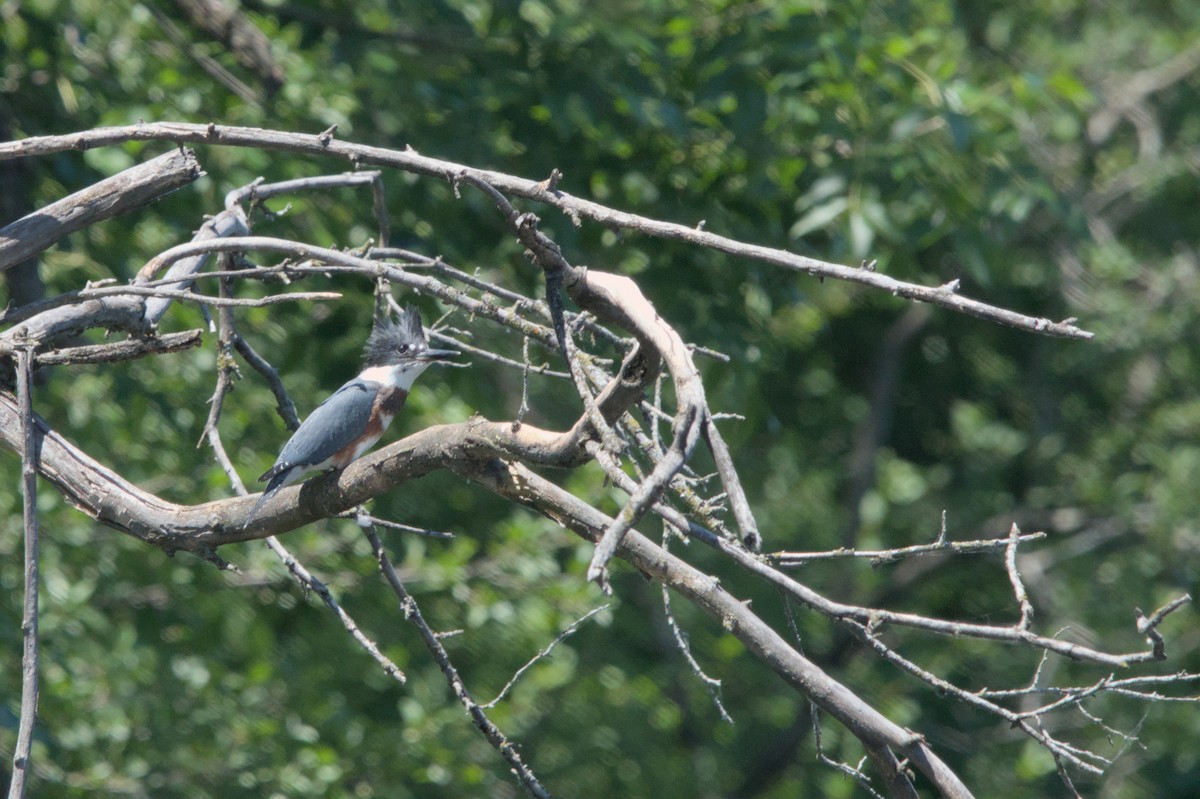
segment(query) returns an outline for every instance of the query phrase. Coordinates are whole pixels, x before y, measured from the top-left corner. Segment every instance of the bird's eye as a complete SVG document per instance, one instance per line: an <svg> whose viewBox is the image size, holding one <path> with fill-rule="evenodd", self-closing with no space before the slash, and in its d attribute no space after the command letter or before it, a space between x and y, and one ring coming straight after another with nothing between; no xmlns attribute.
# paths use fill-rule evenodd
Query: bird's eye
<svg viewBox="0 0 1200 799"><path fill-rule="evenodd" d="M408 351L410 345L404 344L399 347L399 352L404 353Z"/></svg>

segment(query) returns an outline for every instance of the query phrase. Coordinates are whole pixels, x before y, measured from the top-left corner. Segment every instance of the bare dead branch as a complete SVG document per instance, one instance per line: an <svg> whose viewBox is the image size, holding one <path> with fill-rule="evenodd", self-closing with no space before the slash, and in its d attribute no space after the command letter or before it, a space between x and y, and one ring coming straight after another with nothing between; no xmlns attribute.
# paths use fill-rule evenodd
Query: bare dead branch
<svg viewBox="0 0 1200 799"><path fill-rule="evenodd" d="M549 657L555 648L574 633L581 626L597 614L609 608L611 604L604 604L591 610L573 622L532 658L517 670L493 700L480 706L485 709L490 709L503 700L525 673L540 661Z"/></svg>
<svg viewBox="0 0 1200 799"><path fill-rule="evenodd" d="M1016 558L1017 548L1021 537L1019 528L1015 522L1011 526L1009 538L1005 551L1005 564L1007 574L1019 607L1020 615L1017 628L1023 631L1028 630L1032 621L1034 610L1023 584L1017 567Z"/></svg>
<svg viewBox="0 0 1200 799"><path fill-rule="evenodd" d="M944 528L935 543L875 552L777 553L778 566L834 557L871 557L876 564L901 557L1001 550L1021 617L1010 625L967 624L830 601L751 552L762 540L731 455L718 430L692 357L703 349L685 342L629 278L574 266L531 214L518 213L508 198L521 196L559 208L577 225L585 218L826 277L839 278L1041 333L1088 338L1070 319L1056 324L960 297L958 280L934 288L896 282L867 267L853 269L609 209L558 189L559 175L538 183L399 151L339 142L332 128L317 137L237 128L152 124L0 145L0 158L129 140L168 139L313 153L393 167L477 187L492 199L547 280L548 302L539 302L420 254L364 246L348 252L251 235L242 202L256 203L286 191L372 183L381 244L387 244L388 231L379 173L333 176L274 184L255 182L226 195L226 209L202 235L149 261L133 286L97 286L0 315L17 326L0 335L0 356L94 327L149 331L174 299L194 299L217 306L221 332L219 370L205 435L240 496L245 489L219 438L220 407L235 375L234 351L268 378L287 424L299 422L276 371L235 333L232 307L330 295L296 293L251 300L233 297L234 279L285 280L316 274L352 274L425 292L468 314L493 321L521 335L521 361L476 346L477 353L528 374L538 371L572 378L584 407L569 431L546 431L524 422L525 402L514 423L479 420L422 431L334 473L283 490L271 516L260 517L248 531L240 525L253 498L237 497L195 506L174 505L140 490L83 453L6 393L0 392L0 443L14 449L24 436L39 442L41 472L74 504L101 522L168 551L185 550L222 564L214 550L225 543L263 538L301 584L316 591L388 674L403 682L403 676L337 605L329 593L273 536L316 519L345 514L370 497L437 469L450 469L509 499L530 506L597 544L588 576L607 588L607 564L614 553L702 609L746 644L752 653L859 738L893 796L916 796L906 766L921 770L943 796L970 797L965 786L917 734L894 725L806 659L717 583L631 529L646 513L656 513L671 529L701 540L743 568L850 629L887 661L956 699L1006 720L1049 750L1069 786L1068 767L1095 773L1109 761L1055 737L1041 722L1050 713L1074 707L1095 724L1104 724L1083 707L1094 696L1116 693L1154 701L1159 683L1116 680L1113 675L1073 688L1041 687L1039 677L1050 653L1118 668L1165 658L1165 642L1157 627L1189 598L1173 601L1147 618L1138 610L1138 631L1149 638L1149 651L1121 655L1032 632L1032 605L1017 567L1017 547L1042 535L1021 535L1015 524L1005 540L948 543ZM968 691L931 674L883 643L879 632L890 623L940 635L967 636L1041 649L1045 653L1031 684L1018 692ZM366 531L385 574L465 708L533 796L545 791L514 749L472 699L439 643L392 568L373 529ZM593 458L630 498L612 519L531 472L528 465L573 467ZM213 252L280 252L290 260L274 266L198 273ZM626 352L619 369L576 346L574 338L609 341ZM530 363L529 342L563 354L571 372L555 373ZM701 435L715 458L715 475L698 475L686 464ZM214 276L221 281L220 297L201 297L181 289ZM660 375L664 369L674 383L675 413L663 409ZM494 705L529 667L547 655L560 637L513 676ZM728 508L737 523L743 548L721 524ZM676 625L676 639L708 687L717 682L700 672ZM573 315L563 309L560 286L584 311ZM704 497L699 491L717 475L724 493ZM669 445L657 436L660 419L674 425ZM1173 686L1200 677L1180 672L1160 684ZM627 410L643 408L649 435ZM834 764L860 779L862 765ZM1021 696L1020 712L998 702ZM658 388L653 404L642 399L653 383ZM471 330L442 329L470 340Z"/></svg>
<svg viewBox="0 0 1200 799"><path fill-rule="evenodd" d="M598 544L588 571L588 579L599 583L606 593L610 591L606 567L622 537L642 517L689 458L708 412L702 388L688 350L676 333L659 318L634 282L601 272L588 272L570 266L557 245L538 229L536 216L519 213L496 188L472 174L463 174L457 178L480 189L494 201L532 257L546 272L548 296L557 339L570 367L590 423L610 454L623 451L606 419L602 419L582 378L563 319L558 289L563 284L578 305L622 326L637 337L641 348L665 360L675 382L678 406L675 441L641 485L631 493L628 503ZM742 491L731 468L737 491ZM750 540L758 540L756 531Z"/></svg>
<svg viewBox="0 0 1200 799"><path fill-rule="evenodd" d="M941 538L931 544L922 544L883 550L865 550L854 548L840 548L817 552L796 552L784 551L772 553L768 556L771 562L782 568L798 567L812 561L860 558L872 561L871 566L879 566L907 558L934 555L958 555L987 553L1005 550L1011 539L1006 538L952 541ZM1047 537L1044 531L1019 535L1020 543L1043 540Z"/></svg>
<svg viewBox="0 0 1200 799"><path fill-rule="evenodd" d="M1002 718L1036 740L1054 754L1064 757L1076 767L1093 774L1100 774L1107 762L1104 758L1075 748L1054 738L1015 712L983 698L977 694L966 691L920 667L884 644L868 625L856 622L847 625L858 638L875 650L884 660L898 667L940 691L968 704L981 708Z"/></svg>
<svg viewBox="0 0 1200 799"><path fill-rule="evenodd" d="M526 378L530 372L552 378L570 380L572 376L568 373L554 370L546 364L534 364L527 361L519 361L500 355L481 347L477 347L453 336L430 330L429 335L430 339L448 344L461 351L495 363L520 370ZM528 338L526 338L523 348L528 359Z"/></svg>
<svg viewBox="0 0 1200 799"><path fill-rule="evenodd" d="M844 604L830 600L725 540L693 526L690 531L693 536L722 552L748 571L760 575L806 605L829 617L841 620L852 620L875 627L893 624L954 637L964 636L1016 644L1021 643L1077 660L1124 668L1134 664L1154 660L1152 652L1117 654L1106 653L1084 645L1043 636L1012 626L998 626L956 622L911 614Z"/></svg>
<svg viewBox="0 0 1200 799"><path fill-rule="evenodd" d="M219 434L218 424L226 395L233 385L234 379L239 373L232 355L231 339L234 334L234 329L231 309L227 306L219 306L218 311L218 326L217 377L213 394L209 402L209 413L203 431L200 446L204 440L208 441L232 485L239 494L246 494L245 488L236 470L228 457ZM221 299L227 299L231 291L230 278L220 280L219 293ZM228 258L229 254L221 254L223 260Z"/></svg>
<svg viewBox="0 0 1200 799"><path fill-rule="evenodd" d="M713 455L722 483L725 487L736 522L741 532L741 542L749 549L756 552L760 550L762 543L762 538L745 493L728 447L716 426L714 415L708 412L703 421L703 430L705 438Z"/></svg>
<svg viewBox="0 0 1200 799"><path fill-rule="evenodd" d="M136 285L128 285L85 289L79 295L84 299L107 297L142 296L152 298L167 298L173 300L191 301L214 307L262 307L283 302L302 301L325 301L341 299L342 294L335 292L299 292L269 295L259 298L213 297L190 291L182 291L163 288L152 288Z"/></svg>
<svg viewBox="0 0 1200 799"><path fill-rule="evenodd" d="M172 302L193 285L189 278L202 269L210 257L211 253L202 253L179 261L171 265L165 276L170 282L165 282L156 290L166 290L161 294L153 294L146 300L145 317L150 324L156 325L169 308ZM195 235L192 241L204 241L209 239L248 235L249 227L245 212L238 206L234 206L206 221ZM146 282L140 275L134 281L135 285Z"/></svg>
<svg viewBox="0 0 1200 799"><path fill-rule="evenodd" d="M12 355L20 345L16 342L31 341L38 346L45 346L57 341L78 335L88 329L99 328L110 331L125 331L136 337L144 338L150 336L154 331L144 318L144 304L142 299L127 295L89 299L40 313L0 334L0 355Z"/></svg>
<svg viewBox="0 0 1200 799"><path fill-rule="evenodd" d="M0 271L5 270L48 248L71 233L103 219L110 218L145 205L201 177L204 173L191 150L180 148L123 171L40 209L0 229Z"/></svg>
<svg viewBox="0 0 1200 799"><path fill-rule="evenodd" d="M299 489L287 489L300 497L299 506L291 507L297 496L274 504L285 509L255 523L256 530L244 530L240 524L253 499L238 497L188 508L169 504L135 487L74 448L34 417L42 443L42 473L73 502L102 522L168 550L182 549L205 554L221 543L267 536L269 529L290 529L327 514L331 506L351 507L384 488L443 466L490 485L501 494L528 503L595 539L601 534L595 526L613 521L519 465L511 465L509 478L500 484L493 480L494 469L481 470L478 458L495 451L485 440L524 444L529 452L539 452L539 436L528 438L533 427L524 424L518 434L508 424L472 423L426 430L354 463L343 472L310 481ZM631 531L619 552L636 554L632 561L638 568L662 580L724 622L768 664L777 664L782 675L808 695L818 691L831 714L851 725L852 732L873 742L903 746L909 759L921 753L924 743L895 726L806 661L796 661L782 651L776 633L708 578ZM0 430L9 446L10 416L16 412L10 395L0 394ZM936 758L924 761L927 768L936 770Z"/></svg>
<svg viewBox="0 0 1200 799"><path fill-rule="evenodd" d="M272 183L263 183L261 178L227 193L225 200L225 210L205 222L193 238L197 242L211 239L247 236L250 232L249 217L241 203L251 201L255 203L287 193L366 185L380 186L380 173L376 171L335 175L316 176ZM202 252L174 262L167 272L165 281L154 281L156 285L178 291L185 291L191 287L193 277L205 267L212 252ZM160 294L146 301L146 319L156 325L177 295ZM150 282L150 276L139 274L133 283L144 284ZM381 209L382 195L377 189L374 193L377 209ZM385 236L387 231L386 214L382 214L381 231Z"/></svg>
<svg viewBox="0 0 1200 799"><path fill-rule="evenodd" d="M624 537L657 500L667 485L679 471L687 460L699 436L699 425L694 408L686 408L694 412L682 421L677 430L675 439L655 468L629 496L628 502L598 542L588 569L588 580L598 582L606 593L611 593L607 577L607 565Z"/></svg>
<svg viewBox="0 0 1200 799"><path fill-rule="evenodd" d="M824 278L831 278L866 285L898 296L923 302L1036 333L1089 340L1093 335L1068 321L1059 322L1029 316L970 299L944 287L927 287L900 281L873 270L830 263L778 249L745 243L689 226L642 217L570 195L560 189L551 192L539 182L423 156L412 150L396 150L325 139L317 135L211 124L203 125L174 122L142 123L130 126L101 128L57 136L36 137L0 144L0 160L111 145L131 141L163 141L257 148L340 158L353 164L389 167L454 182L471 175L505 193L550 204L571 217L587 218L609 227L633 230L656 237L677 240Z"/></svg>
<svg viewBox="0 0 1200 799"><path fill-rule="evenodd" d="M1168 615L1191 601L1190 595L1184 595L1168 603L1156 611L1149 617L1145 617L1140 609L1137 610L1137 628L1139 633L1146 635L1152 646L1152 656L1154 660L1162 660L1166 659L1164 638L1156 629Z"/></svg>
<svg viewBox="0 0 1200 799"><path fill-rule="evenodd" d="M36 361L37 366L113 363L180 351L198 346L202 340L203 331L198 329L176 333L165 334L149 338L135 339L96 345L85 345L49 351L37 354Z"/></svg>
<svg viewBox="0 0 1200 799"><path fill-rule="evenodd" d="M724 706L721 696L721 680L708 676L692 653L687 634L682 631L671 606L669 587L665 583L660 586L664 614L677 649L683 656L693 674L699 679L708 692L722 720L732 725L734 721ZM663 550L666 552L670 535L669 528L665 527L662 542Z"/></svg>
<svg viewBox="0 0 1200 799"><path fill-rule="evenodd" d="M8 795L9 799L25 799L27 781L31 768L31 751L39 697L38 665L39 657L38 626L39 558L39 529L36 497L39 454L32 404L32 374L33 352L30 345L17 353L17 373L20 417L24 535L24 596L22 626L23 644L21 703L16 744L14 748L12 777Z"/></svg>
<svg viewBox="0 0 1200 799"><path fill-rule="evenodd" d="M445 540L455 539L455 535L451 532L417 527L362 513L356 508L355 511L342 514L342 518L349 518L357 521L363 517L371 525L429 538Z"/></svg>
<svg viewBox="0 0 1200 799"><path fill-rule="evenodd" d="M225 201L227 210L241 203L248 202L258 203L278 196L305 191L327 190L333 188L344 188L376 185L381 175L379 171L366 170L357 172L349 172L331 175L318 175L263 184L261 177L256 181L233 190L226 195Z"/></svg>
<svg viewBox="0 0 1200 799"><path fill-rule="evenodd" d="M552 321L552 316L547 302L521 294L480 278L477 269L475 274L469 274L448 264L442 257L434 258L405 249L376 247L368 255L372 259L405 261L404 265L411 267L427 267L433 269L457 282L476 288L484 293L510 302L516 311L535 310L545 320ZM629 342L607 328L597 323L585 314L578 314L564 310L564 318L572 328L581 325L590 333L625 348ZM705 349L705 354L712 352Z"/></svg>
<svg viewBox="0 0 1200 799"><path fill-rule="evenodd" d="M560 290L565 278L571 285L579 280L579 272L567 262L557 244L539 230L537 217L531 214L520 214L497 189L476 176L465 174L459 179L476 187L490 198L504 216L516 236L526 247L529 254L545 273L547 300L557 343L567 364L578 395L583 402L587 418L593 430L608 451L617 455L623 448L609 421L605 419L589 389L570 334L567 328ZM603 580L603 568L594 577L589 569L589 579Z"/></svg>
<svg viewBox="0 0 1200 799"><path fill-rule="evenodd" d="M861 770L866 758L859 762L858 766L851 766L847 763L837 761L825 755L822 739L820 708L813 706L811 716L814 745L816 757L819 762L839 772L852 779L875 799L884 799L882 795L874 789L868 776ZM905 780L901 795L914 799L919 799L911 782ZM893 765L892 770L898 770Z"/></svg>
<svg viewBox="0 0 1200 799"><path fill-rule="evenodd" d="M281 511L272 522L281 530L300 525L327 512L331 506L350 507L384 488L439 467L464 470L491 454L511 451L521 457L554 454L558 447L548 440L565 434L550 434L525 424L517 434L510 424L478 422L426 430L353 464L340 475L322 476L293 491L291 502L300 501L296 508ZM239 525L248 500L233 499L189 509L176 506L172 516L129 524L137 517L165 506L160 500L146 496L144 508L136 499L137 487L118 484L119 478L110 485L124 494L119 501L112 497L109 507L121 509L126 515L122 520L134 533L159 546L203 552L221 543L264 535L262 529L249 536ZM86 458L50 433L44 437L43 469L55 485L62 485L62 465L78 468ZM1015 636L1013 628L992 628L921 621L912 625L935 629L944 628L950 635L964 631L988 637L1045 645L1034 636ZM904 623L912 621L899 614L836 605L822 599L825 604L834 606L834 616L860 617L864 624L876 620ZM67 493L72 502L92 499L81 487L103 485L106 478L98 464L92 464ZM728 553L769 569L744 551L708 533L706 541ZM1103 661L1129 662L1129 657L1105 655L1092 656L1089 650L1070 644L1063 653ZM97 515L106 523L121 527L114 516ZM531 479L521 470L517 484L526 485ZM220 519L232 518L236 536ZM0 412L11 407L0 394ZM802 591L797 595L812 605L811 598ZM187 520L194 517L192 532L188 533ZM672 586L682 590L674 580Z"/></svg>
<svg viewBox="0 0 1200 799"><path fill-rule="evenodd" d="M265 378L276 400L278 412L289 430L294 431L300 426L300 421L294 405L287 393L281 378L276 370L239 334L235 332L233 336L233 344L236 350L250 366Z"/></svg>
<svg viewBox="0 0 1200 799"><path fill-rule="evenodd" d="M488 741L506 761L518 778L523 788L532 796L542 799L549 799L550 795L524 761L517 748L484 713L485 708L474 700L457 670L451 662L438 634L434 632L424 618L415 600L408 592L389 559L377 534L367 525L364 530L377 560L381 572L399 600L400 608L407 619L413 623L455 695L471 717L473 722Z"/></svg>
<svg viewBox="0 0 1200 799"><path fill-rule="evenodd" d="M618 549L618 555L647 575L669 585L743 642L762 662L851 730L865 745L897 749L924 773L945 797L971 797L970 792L945 764L936 756L921 737L892 723L790 646L775 631L721 586L716 578L699 571L631 529ZM466 461L453 463L450 468L502 496L528 506L594 543L612 523L612 519L518 463Z"/></svg>
<svg viewBox="0 0 1200 799"><path fill-rule="evenodd" d="M179 259L204 252L237 251L260 251L282 253L297 259L314 261L322 266L288 265L275 270L287 273L308 274L345 273L384 278L389 282L431 295L468 313L500 323L523 335L527 335L549 348L557 349L558 345L552 329L525 319L515 310L480 301L425 275L421 275L381 262L338 250L278 238L247 236L185 243L169 249L147 262L139 274L149 278ZM263 269L246 273L251 277Z"/></svg>
<svg viewBox="0 0 1200 799"><path fill-rule="evenodd" d="M377 662L384 673L400 684L405 684L407 679L403 671L379 649L378 645L364 633L357 623L335 598L326 584L308 571L274 535L264 539L268 547L280 560L297 581L305 590L314 592L335 616L360 647Z"/></svg>

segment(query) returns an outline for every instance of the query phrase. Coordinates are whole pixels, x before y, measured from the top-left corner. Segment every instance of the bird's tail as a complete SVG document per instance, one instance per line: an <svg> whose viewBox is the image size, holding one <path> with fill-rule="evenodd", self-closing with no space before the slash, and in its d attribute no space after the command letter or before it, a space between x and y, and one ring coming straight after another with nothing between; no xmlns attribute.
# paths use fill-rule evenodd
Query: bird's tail
<svg viewBox="0 0 1200 799"><path fill-rule="evenodd" d="M289 482L289 478L292 470L288 469L278 473L272 476L266 488L245 519L243 523L243 527L249 526L257 517L264 505L283 487Z"/></svg>

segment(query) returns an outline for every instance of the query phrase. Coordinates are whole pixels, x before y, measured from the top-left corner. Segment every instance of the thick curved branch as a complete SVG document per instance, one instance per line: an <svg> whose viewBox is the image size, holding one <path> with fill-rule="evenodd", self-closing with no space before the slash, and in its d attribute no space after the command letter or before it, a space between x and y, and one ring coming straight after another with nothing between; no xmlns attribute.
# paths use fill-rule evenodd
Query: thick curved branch
<svg viewBox="0 0 1200 799"><path fill-rule="evenodd" d="M497 460L497 454L549 465L568 465L577 455L564 447L572 435L479 420L425 430L352 464L344 471L284 490L274 508L286 507L246 530L239 526L253 498L233 498L191 507L171 504L139 489L77 450L37 419L42 474L67 495L68 500L102 522L169 551L185 549L210 558L217 545L262 537L325 517L435 469L447 468L470 477L506 497L526 504L596 541L613 520L522 466ZM642 571L662 580L720 620L763 661L849 727L867 746L896 748L938 784L946 796L968 796L952 773L913 735L896 727L799 656L741 603L725 592L715 578L701 573L630 530L616 551ZM11 450L19 448L19 413L14 396L0 392L0 435ZM753 564L786 582L795 583L725 540L709 535L704 539L746 565ZM1076 657L1111 662L1121 656L1087 657L1091 651L1065 642L1037 640L1036 644ZM902 614L838 606L846 616L903 623ZM829 602L794 583L790 591L822 610ZM965 631L987 637L1004 628ZM1009 639L1032 643L1029 632ZM877 751L876 762L888 761Z"/></svg>
<svg viewBox="0 0 1200 799"><path fill-rule="evenodd" d="M463 424L432 427L352 463L346 470L282 490L278 501L248 528L241 526L254 498L238 497L191 506L172 504L144 491L83 452L38 418L36 422L42 449L41 473L76 507L102 523L168 551L185 550L206 556L222 544L261 538L343 512L402 483L457 460L504 455L547 466L572 467L589 460L581 423L566 432L550 432L525 423L519 426L476 419ZM619 374L597 398L603 414L618 418L641 393L643 380L654 380L636 353L625 361ZM14 396L0 390L0 443L14 451L20 451L20 415Z"/></svg>
<svg viewBox="0 0 1200 799"><path fill-rule="evenodd" d="M146 295L181 296L169 290L169 285L177 282L177 275L151 281L155 275L182 260L209 253L236 251L264 251L281 253L330 265L319 269L301 266L288 267L289 272L346 272L383 277L391 282L431 294L470 313L500 322L552 348L558 347L552 329L524 319L512 310L480 301L435 279L344 252L282 239L250 236L232 236L195 240L172 248L150 260L139 273L140 284L135 286L87 288L42 301L27 309L15 309L7 315L0 314L0 321L23 320L0 335L0 355L11 355L22 341L32 341L40 345L76 335L90 328L127 331L137 336L150 335L154 327L146 312ZM276 295L259 300L210 300L235 304L274 302L294 295ZM269 270L245 270L245 276L259 276Z"/></svg>
<svg viewBox="0 0 1200 799"><path fill-rule="evenodd" d="M349 186L373 185L379 194L380 172L363 172L350 174L317 176L264 184L261 178L227 193L225 199L225 210L206 221L192 238L194 242L223 238L248 236L250 232L249 215L241 203L258 203L266 199L284 194ZM167 280L178 279L173 282L156 281L155 285L175 291L187 291L193 283L191 277L204 269L213 251L205 251L173 262L165 275ZM165 294L147 299L145 314L150 323L157 324L176 297ZM377 196L377 209L380 222L380 234L386 237L387 221ZM145 284L151 282L150 277L139 274L133 284Z"/></svg>
<svg viewBox="0 0 1200 799"><path fill-rule="evenodd" d="M351 464L347 469L284 490L273 508L284 508L246 528L240 526L254 499L238 497L192 506L174 505L142 490L86 455L36 418L41 473L77 507L99 521L168 551L187 550L210 558L217 546L236 541L263 538L354 506L401 483L440 468L448 468L484 484L497 493L529 505L596 541L613 520L519 464L504 465L494 457L499 451L545 464L560 456L561 439L570 437L523 425L515 432L510 424L476 421L424 430ZM895 725L797 653L747 607L726 592L715 578L705 575L631 530L618 548L618 554L648 574L663 581L722 622L774 670L848 726L866 745L898 748L911 757L939 763L919 737ZM20 412L15 396L0 391L0 437L10 450L20 448ZM970 794L948 792L946 796L966 796Z"/></svg>
<svg viewBox="0 0 1200 799"><path fill-rule="evenodd" d="M673 461L681 451L685 462L698 433L703 432L713 454L725 490L730 499L745 544L755 549L760 541L760 534L728 449L715 426L701 379L689 349L674 328L661 318L633 280L627 277L591 270L580 270L575 280L566 284L569 295L583 308L626 329L635 336L644 348L650 348L659 353L673 379L678 410L675 417L676 441L671 448ZM660 471L656 466L655 473L644 481L646 500L653 501L679 469Z"/></svg>

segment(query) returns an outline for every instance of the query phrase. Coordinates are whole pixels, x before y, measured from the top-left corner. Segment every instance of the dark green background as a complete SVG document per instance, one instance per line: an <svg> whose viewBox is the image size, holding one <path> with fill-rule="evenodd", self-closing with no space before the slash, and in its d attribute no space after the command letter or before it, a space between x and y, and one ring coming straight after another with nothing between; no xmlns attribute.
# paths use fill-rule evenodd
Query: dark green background
<svg viewBox="0 0 1200 799"><path fill-rule="evenodd" d="M1194 588L1200 542L1200 389L1196 366L1200 145L1200 70L1188 70L1137 97L1138 83L1200 40L1200 6L1193 2L837 3L607 2L243 2L242 11L268 38L285 82L276 93L168 2L38 0L0 5L0 121L5 139L172 118L317 132L337 123L339 137L419 152L536 179L561 168L563 189L619 208L841 263L877 259L880 272L929 286L960 278L963 293L1033 315L1078 317L1095 341L1053 340L714 253L570 222L534 205L572 262L628 273L689 341L729 353L732 364L700 361L713 408L747 417L723 424L770 550L900 546L933 540L944 509L954 538L1002 535L1012 522L1050 535L1022 563L1041 634L1063 630L1115 652L1140 649L1133 616ZM33 796L337 797L506 796L519 791L496 755L470 725L380 582L362 536L347 522L317 524L283 538L411 678L393 684L259 543L225 548L240 577L185 556L173 559L91 522L43 489L43 668ZM678 600L673 604L702 665L721 680L734 725L724 724L670 640L655 587L618 565L615 603L530 673L493 716L558 796L771 797L866 795L814 758L807 704L715 626ZM385 516L456 533L453 543L389 536L388 545L434 626L465 631L446 644L477 696L488 700L523 662L602 597L583 577L591 548L551 524L447 475L433 475L376 501ZM200 437L214 378L214 340L201 350L118 366L55 368L37 388L36 408L77 445L147 489L184 503L228 496L231 488ZM880 662L820 616L798 612L805 652L897 722L919 730L981 796L1066 796L1048 754L999 720L952 701ZM343 164L231 149L200 148L207 177L146 210L75 234L40 260L49 292L133 273L152 255L187 238L243 182L341 171ZM1076 776L1087 795L1125 799L1193 796L1200 777L1195 706L1103 697L1085 708L1141 742L1127 743L1070 710L1048 721L1058 736L1118 760L1102 781ZM344 291L344 302L239 311L239 329L280 369L302 415L353 373L369 324L371 285L341 277L302 285ZM849 563L806 568L799 576L834 599L974 621L1006 624L1017 617L1011 589L996 556L884 566ZM483 197L427 179L386 174L394 240L526 293L542 284ZM520 376L480 362L424 377L397 426L402 432L471 415L511 419L520 401ZM0 458L9 490L0 500L0 755L10 761L19 704L21 545L17 458ZM132 145L3 165L2 223L167 148ZM1019 648L888 630L887 639L924 667L971 690L1026 685L1040 656ZM297 196L289 213L255 232L354 247L374 235L368 191ZM264 383L247 369L221 420L225 444L248 481L269 465L285 436ZM1200 670L1200 629L1190 607L1163 624L1171 660L1148 673ZM782 626L779 598L694 546L684 553ZM563 384L534 379L530 422L564 427L579 410ZM558 479L610 512L622 501L592 466ZM1043 680L1088 685L1106 672L1052 658ZM860 747L830 722L822 738L828 754L856 763ZM1140 105L1103 137L1088 132L1100 111L1135 99ZM477 343L520 357L520 340L477 322ZM174 307L163 330L201 326L195 307ZM247 103L198 58L217 62L258 101Z"/></svg>

